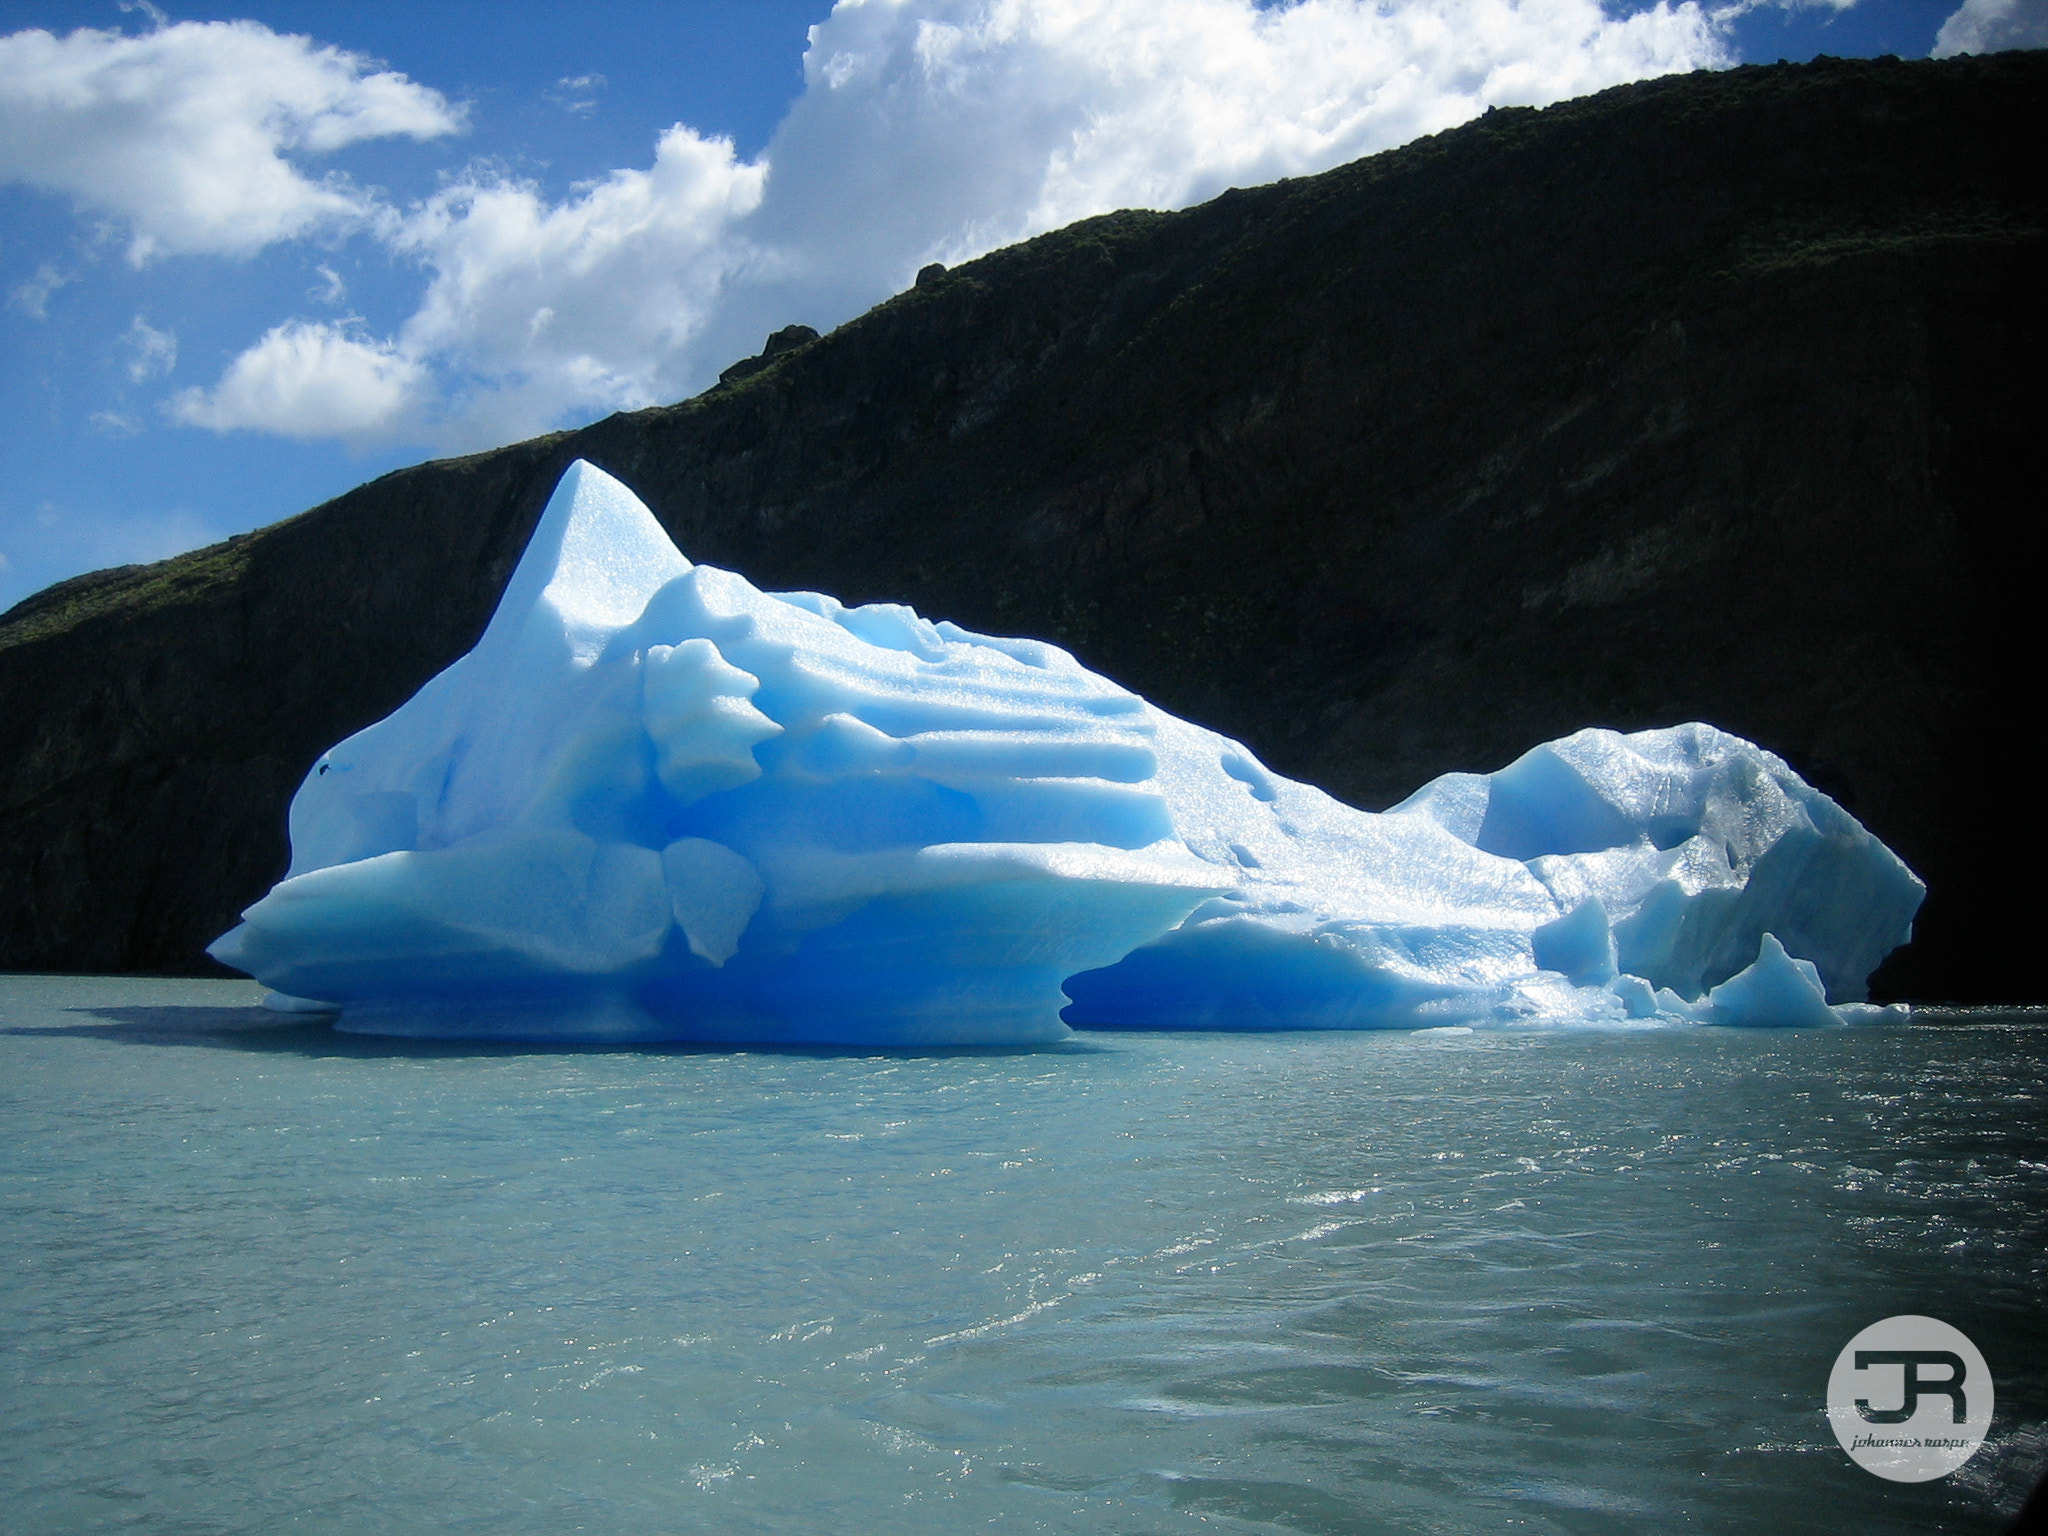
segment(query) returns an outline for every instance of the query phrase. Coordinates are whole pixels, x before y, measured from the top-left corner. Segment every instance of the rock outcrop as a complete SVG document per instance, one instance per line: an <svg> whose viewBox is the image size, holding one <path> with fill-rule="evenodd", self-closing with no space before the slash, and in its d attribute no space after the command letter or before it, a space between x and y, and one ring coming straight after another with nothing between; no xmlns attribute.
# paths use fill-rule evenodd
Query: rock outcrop
<svg viewBox="0 0 2048 1536"><path fill-rule="evenodd" d="M783 353L802 346L819 338L819 333L812 327L800 324L790 324L769 335L761 353L735 362L721 372L718 379L721 384L736 383L758 372Z"/></svg>

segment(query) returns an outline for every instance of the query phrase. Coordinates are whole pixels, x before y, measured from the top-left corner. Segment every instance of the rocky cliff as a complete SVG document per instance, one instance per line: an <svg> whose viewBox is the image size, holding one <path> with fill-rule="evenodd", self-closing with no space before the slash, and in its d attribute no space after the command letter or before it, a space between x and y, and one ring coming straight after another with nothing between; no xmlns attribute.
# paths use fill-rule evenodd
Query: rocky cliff
<svg viewBox="0 0 2048 1536"><path fill-rule="evenodd" d="M2009 743L2037 697L2041 647L2031 615L2048 402L2042 369L2048 54L1929 61L1828 61L1663 79L1542 110L1509 110L1323 175L1230 192L1188 212L1111 214L941 272L821 339L782 331L770 352L695 400L384 477L286 522L171 561L78 577L0 615L0 966L17 969L204 971L202 947L285 868L284 806L321 749L393 708L475 640L560 468L582 455L632 484L694 558L853 601L896 599L978 629L1049 637L1167 708L1244 739L1279 770L1378 808L1446 769L1494 769L1533 743L1594 723L1626 730L1701 718L1772 747L1889 841L1931 885L1918 940L1879 973L1879 995L1974 999L2039 996L2040 822L2016 798L2032 774Z"/></svg>

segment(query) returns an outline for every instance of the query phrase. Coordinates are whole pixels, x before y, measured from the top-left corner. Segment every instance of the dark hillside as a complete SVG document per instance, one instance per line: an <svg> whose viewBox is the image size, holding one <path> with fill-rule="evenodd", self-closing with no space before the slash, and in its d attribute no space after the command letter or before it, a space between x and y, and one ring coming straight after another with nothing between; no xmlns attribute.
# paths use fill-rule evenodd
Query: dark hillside
<svg viewBox="0 0 2048 1536"><path fill-rule="evenodd" d="M1880 973L1880 993L1961 1000L2038 995L2040 819L2008 808L2008 722L2033 710L2041 649L2032 615L2048 400L2042 369L2048 54L1929 61L1829 61L1672 78L1483 120L1320 176L1232 192L1189 212L1097 218L924 280L828 337L787 346L699 398L490 453L396 472L283 524L183 558L62 583L0 620L0 967L183 970L284 867L283 806L317 752L391 709L474 640L561 466L580 454L632 484L694 558L854 601L896 599L976 628L1049 637L1171 710L1243 738L1279 770L1378 808L1449 768L1493 769L1536 742L1592 723L1629 729L1701 718L1765 743L1853 809L1930 882L1919 940Z"/></svg>

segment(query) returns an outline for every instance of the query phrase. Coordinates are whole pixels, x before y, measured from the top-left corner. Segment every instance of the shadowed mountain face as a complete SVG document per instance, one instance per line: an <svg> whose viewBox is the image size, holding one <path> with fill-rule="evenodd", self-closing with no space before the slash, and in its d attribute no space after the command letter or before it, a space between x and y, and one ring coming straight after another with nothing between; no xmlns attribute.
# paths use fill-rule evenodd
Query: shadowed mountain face
<svg viewBox="0 0 2048 1536"><path fill-rule="evenodd" d="M476 640L561 468L580 455L619 476L653 507L687 554L771 586L906 603L980 630L1047 637L1166 708L1243 739L1277 769L1378 809L1447 769L1493 770L1532 745L1590 724L1630 730L1700 718L1771 747L1888 841L1931 885L1917 940L1878 973L1877 995L1964 1000L2038 996L2041 834L2011 726L2036 707L2041 646L2032 612L2048 400L2042 369L2048 54L1929 61L1823 61L1658 80L1542 111L1513 110L1320 176L1235 192L1183 213L1098 218L938 274L820 340L794 336L702 397L485 454L401 470L277 526L162 564L101 572L50 588L0 618L0 958L9 969L207 971L201 948L284 871L286 802L322 749L391 710Z"/></svg>

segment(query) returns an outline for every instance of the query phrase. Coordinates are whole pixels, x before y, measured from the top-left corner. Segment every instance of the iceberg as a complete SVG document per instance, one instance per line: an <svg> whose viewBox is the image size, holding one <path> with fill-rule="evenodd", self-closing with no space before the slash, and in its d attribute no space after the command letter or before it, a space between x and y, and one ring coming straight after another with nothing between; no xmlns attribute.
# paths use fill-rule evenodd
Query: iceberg
<svg viewBox="0 0 2048 1536"><path fill-rule="evenodd" d="M291 802L291 869L209 952L264 982L273 1008L338 1013L337 1028L364 1033L590 1042L671 1040L912 1047L1046 1044L1079 1027L1202 1029L1446 1028L1527 1024L1831 1024L1892 1016L1862 1003L1869 971L1907 937L1924 888L1887 848L1771 753L1702 723L1628 734L1592 729L1536 748L1496 774L1447 774L1385 813L1365 813L1267 769L1241 744L1167 714L1044 642L983 636L884 602L851 608L817 592L763 593L737 574L691 563L625 486L581 460L564 473L480 641L396 711L324 753Z"/></svg>

